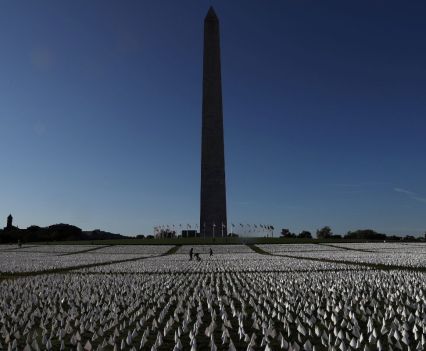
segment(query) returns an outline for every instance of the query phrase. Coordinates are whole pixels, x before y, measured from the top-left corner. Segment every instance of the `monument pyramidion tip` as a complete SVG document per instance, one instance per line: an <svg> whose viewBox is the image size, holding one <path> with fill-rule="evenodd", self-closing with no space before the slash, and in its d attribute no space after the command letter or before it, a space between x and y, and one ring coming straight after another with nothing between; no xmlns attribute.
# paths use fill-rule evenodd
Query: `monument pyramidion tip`
<svg viewBox="0 0 426 351"><path fill-rule="evenodd" d="M206 21L211 20L218 21L218 18L214 9L211 5L210 7L205 18Z"/></svg>

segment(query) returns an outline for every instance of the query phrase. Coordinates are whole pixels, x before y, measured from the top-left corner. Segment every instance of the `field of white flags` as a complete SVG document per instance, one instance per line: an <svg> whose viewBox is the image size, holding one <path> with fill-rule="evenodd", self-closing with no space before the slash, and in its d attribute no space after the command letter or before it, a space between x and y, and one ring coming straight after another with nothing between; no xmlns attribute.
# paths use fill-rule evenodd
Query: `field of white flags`
<svg viewBox="0 0 426 351"><path fill-rule="evenodd" d="M258 245L261 249L278 255L302 258L325 259L340 261L348 261L356 263L363 263L377 265L415 267L426 267L426 243L337 243L333 244L277 245Z"/></svg>
<svg viewBox="0 0 426 351"><path fill-rule="evenodd" d="M426 350L426 246L422 244L382 243L358 244L215 245L209 246L191 246L202 260L189 260L190 246L140 245L56 245L0 246L0 350L165 350L372 350Z"/></svg>

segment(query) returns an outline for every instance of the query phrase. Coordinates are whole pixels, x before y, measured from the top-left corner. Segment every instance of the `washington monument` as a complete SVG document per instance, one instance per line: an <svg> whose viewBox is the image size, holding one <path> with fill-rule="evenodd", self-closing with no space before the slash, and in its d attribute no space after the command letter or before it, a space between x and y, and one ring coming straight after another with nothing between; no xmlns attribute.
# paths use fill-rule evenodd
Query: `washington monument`
<svg viewBox="0 0 426 351"><path fill-rule="evenodd" d="M227 236L227 229L226 193L225 176L224 145L223 122L221 76L220 49L219 26L219 20L214 10L211 6L204 20L203 80L202 109L202 146L201 179L200 230L201 236L212 237Z"/></svg>

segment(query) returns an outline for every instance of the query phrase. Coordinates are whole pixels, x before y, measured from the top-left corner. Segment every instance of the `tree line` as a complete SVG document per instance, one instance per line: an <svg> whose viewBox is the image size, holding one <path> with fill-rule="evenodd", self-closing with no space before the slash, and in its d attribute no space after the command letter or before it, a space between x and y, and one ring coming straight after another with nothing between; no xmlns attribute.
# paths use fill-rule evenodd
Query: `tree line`
<svg viewBox="0 0 426 351"><path fill-rule="evenodd" d="M403 240L418 241L422 241L426 239L426 232L424 237L416 237L409 235L403 236L389 235L377 232L371 229L362 229L354 231L349 231L344 235L334 234L329 226L324 226L316 231L316 235L317 239L336 239L359 240ZM286 228L281 229L281 238L295 238L312 239L313 237L311 232L304 230L297 235Z"/></svg>
<svg viewBox="0 0 426 351"><path fill-rule="evenodd" d="M49 227L41 227L33 225L25 229L21 229L14 226L0 230L0 243L15 243L19 241L23 243L28 242L37 242L44 241L42 242L55 241L65 241L92 240L115 239L121 239L125 236L108 232L102 231L98 229L91 231L85 231L73 225L60 223L48 226Z"/></svg>

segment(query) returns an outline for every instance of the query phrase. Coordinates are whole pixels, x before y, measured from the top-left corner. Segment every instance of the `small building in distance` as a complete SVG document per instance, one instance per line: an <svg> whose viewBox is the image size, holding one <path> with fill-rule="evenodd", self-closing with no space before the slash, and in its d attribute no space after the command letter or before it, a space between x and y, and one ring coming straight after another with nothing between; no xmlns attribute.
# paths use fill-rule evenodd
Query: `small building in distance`
<svg viewBox="0 0 426 351"><path fill-rule="evenodd" d="M6 230L11 230L15 228L13 225L13 218L11 214L9 214L9 216L7 218L7 223L5 228L3 229Z"/></svg>
<svg viewBox="0 0 426 351"><path fill-rule="evenodd" d="M5 227L9 229L12 228L13 224L13 218L11 214L9 214L9 216L7 218L7 227Z"/></svg>

